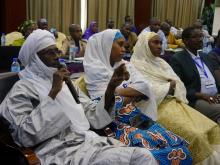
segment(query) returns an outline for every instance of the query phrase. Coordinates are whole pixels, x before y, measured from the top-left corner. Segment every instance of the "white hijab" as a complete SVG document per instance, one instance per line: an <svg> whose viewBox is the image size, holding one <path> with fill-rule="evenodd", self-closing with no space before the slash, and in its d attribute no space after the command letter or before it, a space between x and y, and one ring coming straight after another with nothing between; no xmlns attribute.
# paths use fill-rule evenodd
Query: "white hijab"
<svg viewBox="0 0 220 165"><path fill-rule="evenodd" d="M51 89L52 85L53 77L53 73L58 69L48 67L38 58L37 52L46 48L49 46L56 45L54 36L49 32L45 30L38 29L33 32L26 40L21 49L19 53L19 57L18 57L21 62L26 68L19 73L20 79L24 79L33 83L34 87L37 91L41 102L43 100L48 97L48 94ZM89 128L89 122L85 116L84 111L80 104L77 104L73 98L68 88L64 82L62 89L58 94L54 101L56 102L58 108L62 111L68 116L72 123L72 128L79 131L88 130Z"/></svg>
<svg viewBox="0 0 220 165"><path fill-rule="evenodd" d="M120 61L119 63L115 63L114 67L111 66L110 61L110 56L113 42L115 35L119 30L114 29L108 29L106 30L101 32L93 35L89 40L86 49L83 63L85 72L85 81L87 85L87 89L91 97L99 96L103 95L112 76L115 68L120 65Z"/></svg>
<svg viewBox="0 0 220 165"><path fill-rule="evenodd" d="M186 98L186 90L183 83L182 82L172 69L169 64L168 64L162 59L158 57L155 57L152 53L149 46L149 40L155 36L159 35L153 32L145 32L140 35L139 34L138 40L134 48L134 52L131 58L131 62L144 76L151 84L154 93L156 97L157 103L158 106L163 100L166 96L168 92L170 86L170 82L168 82L168 78L176 81L176 89L174 95L177 99L183 101L184 103L188 103L187 99Z"/></svg>
<svg viewBox="0 0 220 165"><path fill-rule="evenodd" d="M117 68L121 63L125 63L127 70L130 74L129 80L122 82L121 87L123 84L127 84L131 87L141 92L150 98L148 101L140 101L137 105L142 111L154 120L157 118L157 114L155 98L150 88L148 83L136 69L129 63L123 60L114 64L113 68L110 63L110 58L112 47L113 41L116 34L119 30L108 29L96 34L91 37L88 42L84 58L84 62L85 78L86 86L91 98L94 99L104 95L109 82L113 74L115 68Z"/></svg>

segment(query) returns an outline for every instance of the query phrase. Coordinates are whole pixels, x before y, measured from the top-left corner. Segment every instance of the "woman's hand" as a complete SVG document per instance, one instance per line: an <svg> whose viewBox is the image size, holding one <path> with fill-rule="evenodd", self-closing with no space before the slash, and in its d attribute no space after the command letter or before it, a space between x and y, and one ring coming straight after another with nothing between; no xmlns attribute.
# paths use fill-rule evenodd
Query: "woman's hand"
<svg viewBox="0 0 220 165"><path fill-rule="evenodd" d="M109 83L109 85L115 88L121 84L124 80L128 80L130 76L128 71L126 69L125 64L121 64L118 68L116 68L111 79Z"/></svg>

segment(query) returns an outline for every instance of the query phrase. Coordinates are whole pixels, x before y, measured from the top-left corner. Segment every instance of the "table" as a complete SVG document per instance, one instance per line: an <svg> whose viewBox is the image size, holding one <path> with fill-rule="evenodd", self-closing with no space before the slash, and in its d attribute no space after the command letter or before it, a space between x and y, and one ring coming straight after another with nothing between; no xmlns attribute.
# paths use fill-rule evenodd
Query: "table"
<svg viewBox="0 0 220 165"><path fill-rule="evenodd" d="M67 66L68 72L69 70L71 74L77 73L81 73L84 72L83 61L81 60L76 60L72 61L67 61L65 62Z"/></svg>

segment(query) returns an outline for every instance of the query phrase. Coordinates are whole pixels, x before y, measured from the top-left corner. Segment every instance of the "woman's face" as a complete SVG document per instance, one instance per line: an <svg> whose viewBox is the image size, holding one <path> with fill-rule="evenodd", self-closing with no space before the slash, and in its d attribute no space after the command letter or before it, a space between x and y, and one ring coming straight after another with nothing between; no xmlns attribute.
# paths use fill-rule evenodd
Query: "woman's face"
<svg viewBox="0 0 220 165"><path fill-rule="evenodd" d="M112 47L111 53L110 56L110 62L112 66L113 66L115 62L118 62L122 60L123 56L125 53L124 42L126 41L122 38L121 38L117 39L117 40L113 42Z"/></svg>
<svg viewBox="0 0 220 165"><path fill-rule="evenodd" d="M150 39L148 43L151 51L152 53L155 57L159 57L161 53L162 49L162 42L159 36L154 36L154 37Z"/></svg>
<svg viewBox="0 0 220 165"><path fill-rule="evenodd" d="M94 23L92 26L92 31L95 33L99 32L98 31L98 23Z"/></svg>

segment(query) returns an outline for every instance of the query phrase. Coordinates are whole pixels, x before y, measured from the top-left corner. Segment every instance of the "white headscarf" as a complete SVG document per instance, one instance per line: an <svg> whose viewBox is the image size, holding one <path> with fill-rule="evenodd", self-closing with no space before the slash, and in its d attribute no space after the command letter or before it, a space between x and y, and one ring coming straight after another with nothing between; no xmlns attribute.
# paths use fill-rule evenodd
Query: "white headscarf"
<svg viewBox="0 0 220 165"><path fill-rule="evenodd" d="M32 83L37 91L40 99L40 102L44 100L48 95L52 87L53 73L58 69L54 68L48 67L38 58L37 52L46 48L49 46L56 45L54 36L49 32L45 30L38 29L29 35L22 47L19 53L19 57L18 57L21 62L26 68L19 73L20 79L24 79ZM64 82L61 92L59 92L54 101L58 105L57 107L60 111L64 111L71 121L73 126L71 127L76 130L88 130L90 126L88 121L85 116L84 111L80 104L76 104L76 103L71 94L68 88Z"/></svg>
<svg viewBox="0 0 220 165"><path fill-rule="evenodd" d="M144 76L151 84L154 93L156 97L157 102L158 106L163 100L166 96L169 90L170 84L170 82L168 82L168 78L176 81L176 89L174 95L176 98L184 102L184 103L188 103L187 99L186 98L186 90L183 83L175 73L171 67L162 59L158 57L155 57L152 53L149 46L149 40L155 36L159 35L153 32L145 32L140 35L139 34L138 40L134 48L134 52L131 58L131 62Z"/></svg>
<svg viewBox="0 0 220 165"><path fill-rule="evenodd" d="M143 112L154 120L156 120L157 116L156 103L155 98L152 92L148 83L136 69L131 64L127 62L122 60L119 62L115 63L113 68L110 63L110 57L113 43L116 33L120 31L109 29L102 32L96 34L91 37L88 42L86 50L83 64L84 64L86 86L91 98L93 99L104 95L115 68L117 68L120 64L125 63L126 69L130 73L130 77L128 81L124 81L121 85L128 84L128 86L137 90L149 97L149 101L142 101L136 104Z"/></svg>
<svg viewBox="0 0 220 165"><path fill-rule="evenodd" d="M87 89L90 95L91 98L93 96L91 95L98 96L103 95L103 93L106 89L109 82L113 74L114 70L118 65L119 67L119 63L115 63L114 67L111 66L110 61L110 56L113 42L115 35L119 30L108 29L106 30L101 32L93 35L89 40L86 49L83 63L85 72L85 81L87 85Z"/></svg>

